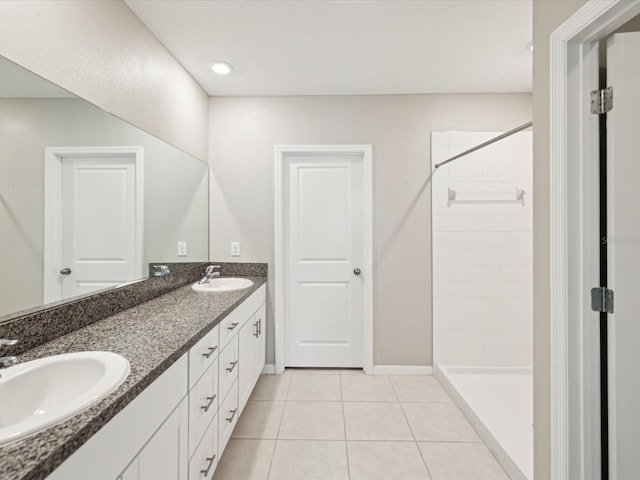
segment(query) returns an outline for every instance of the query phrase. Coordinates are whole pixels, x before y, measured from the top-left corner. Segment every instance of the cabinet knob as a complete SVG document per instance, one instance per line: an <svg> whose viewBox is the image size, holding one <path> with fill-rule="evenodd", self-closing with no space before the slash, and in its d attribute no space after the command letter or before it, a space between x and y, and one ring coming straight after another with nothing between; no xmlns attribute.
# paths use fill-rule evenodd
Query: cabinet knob
<svg viewBox="0 0 640 480"><path fill-rule="evenodd" d="M362 273L360 268L355 268L353 272L354 274L354 275L358 276Z"/></svg>
<svg viewBox="0 0 640 480"><path fill-rule="evenodd" d="M60 270L60 274L63 275L70 275L72 272L73 271L69 268L67 267Z"/></svg>

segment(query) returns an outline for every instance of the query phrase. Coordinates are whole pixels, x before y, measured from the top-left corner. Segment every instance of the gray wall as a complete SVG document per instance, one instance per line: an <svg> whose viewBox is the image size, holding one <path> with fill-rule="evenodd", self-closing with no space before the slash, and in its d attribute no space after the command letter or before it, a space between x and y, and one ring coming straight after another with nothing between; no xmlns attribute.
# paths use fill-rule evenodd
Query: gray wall
<svg viewBox="0 0 640 480"><path fill-rule="evenodd" d="M510 129L531 119L531 94L462 94L455 95L344 96L334 97L264 97L210 98L210 162L213 173L210 210L211 238L211 259L229 261L229 241L241 241L242 256L235 260L268 262L270 266L269 280L273 282L273 201L274 144L373 144L374 151L374 363L381 365L432 365L431 309L431 223L430 186L427 182L430 171L430 131L501 131ZM273 290L269 291L267 363L274 363L273 308Z"/></svg>
<svg viewBox="0 0 640 480"><path fill-rule="evenodd" d="M550 139L549 135L550 99L549 85L550 75L549 35L576 11L586 3L584 0L568 1L559 0L551 1L535 0L533 4L533 41L534 45L533 66L533 112L534 128L533 157L534 207L533 229L534 233L534 266L533 273L534 295L534 370L534 473L536 479L544 480L550 478L551 453L550 380L550 200Z"/></svg>
<svg viewBox="0 0 640 480"><path fill-rule="evenodd" d="M203 160L207 158L207 136L208 96L158 40L121 0L93 0L89 1L3 0L0 4L0 54L85 99Z"/></svg>
<svg viewBox="0 0 640 480"><path fill-rule="evenodd" d="M43 303L44 193L44 147L51 146L143 146L145 158L145 199L144 252L145 262L162 262L207 261L208 254L208 165L84 101L77 99L0 99L0 263L3 273L0 277L0 315L39 305ZM188 241L188 257L177 257L177 240Z"/></svg>

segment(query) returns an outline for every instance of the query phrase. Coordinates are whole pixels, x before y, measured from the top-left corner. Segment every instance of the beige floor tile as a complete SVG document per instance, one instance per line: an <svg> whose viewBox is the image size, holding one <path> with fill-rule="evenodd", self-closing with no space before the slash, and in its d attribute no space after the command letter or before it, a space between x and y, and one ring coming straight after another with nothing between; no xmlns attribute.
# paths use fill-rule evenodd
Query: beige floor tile
<svg viewBox="0 0 640 480"><path fill-rule="evenodd" d="M350 480L426 480L430 478L417 445L413 442L355 442L349 441L347 443Z"/></svg>
<svg viewBox="0 0 640 480"><path fill-rule="evenodd" d="M349 480L346 450L346 441L316 441L294 440L277 440L276 447L268 480Z"/></svg>
<svg viewBox="0 0 640 480"><path fill-rule="evenodd" d="M342 393L343 401L397 401L396 395L387 376L352 375L349 374L341 376Z"/></svg>
<svg viewBox="0 0 640 480"><path fill-rule="evenodd" d="M291 378L291 375L261 375L254 389L250 398L252 400L286 400L286 396L288 391Z"/></svg>
<svg viewBox="0 0 640 480"><path fill-rule="evenodd" d="M466 442L476 442L481 441L473 428L464 416L454 404L442 403L402 403L402 407L404 411L412 431L417 441Z"/></svg>
<svg viewBox="0 0 640 480"><path fill-rule="evenodd" d="M278 437L280 439L334 440L345 440L343 411L341 402L304 402L288 401L285 407Z"/></svg>
<svg viewBox="0 0 640 480"><path fill-rule="evenodd" d="M308 401L341 401L341 396L340 375L301 375L293 374L291 380L287 400Z"/></svg>
<svg viewBox="0 0 640 480"><path fill-rule="evenodd" d="M458 479L473 480L508 480L509 478L485 445L481 443L451 443L431 442L425 443L419 442L419 447L433 480L454 480Z"/></svg>
<svg viewBox="0 0 640 480"><path fill-rule="evenodd" d="M232 434L232 438L267 439L276 439L285 403L284 401L256 401L250 400L247 403Z"/></svg>
<svg viewBox="0 0 640 480"><path fill-rule="evenodd" d="M335 375L340 374L340 369L336 368L299 368L291 367L286 369L286 371L292 374L297 375Z"/></svg>
<svg viewBox="0 0 640 480"><path fill-rule="evenodd" d="M405 402L452 402L452 400L439 382L432 376L399 375L390 377L391 382L400 401Z"/></svg>
<svg viewBox="0 0 640 480"><path fill-rule="evenodd" d="M345 418L346 434L348 440L394 440L398 441L414 439L399 403L375 402L345 402L343 405Z"/></svg>
<svg viewBox="0 0 640 480"><path fill-rule="evenodd" d="M268 475L269 470L275 445L275 440L232 439L228 442L214 475L214 480L266 480Z"/></svg>

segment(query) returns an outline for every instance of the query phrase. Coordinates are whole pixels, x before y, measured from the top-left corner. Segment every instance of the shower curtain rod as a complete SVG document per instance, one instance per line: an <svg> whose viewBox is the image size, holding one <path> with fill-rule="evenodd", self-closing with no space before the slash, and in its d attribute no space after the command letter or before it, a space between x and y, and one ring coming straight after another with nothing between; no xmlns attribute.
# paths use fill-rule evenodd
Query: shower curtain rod
<svg viewBox="0 0 640 480"><path fill-rule="evenodd" d="M530 127L533 125L532 121L527 123L513 129L485 142L463 152L435 165L436 169L455 160L485 147L501 140Z"/></svg>

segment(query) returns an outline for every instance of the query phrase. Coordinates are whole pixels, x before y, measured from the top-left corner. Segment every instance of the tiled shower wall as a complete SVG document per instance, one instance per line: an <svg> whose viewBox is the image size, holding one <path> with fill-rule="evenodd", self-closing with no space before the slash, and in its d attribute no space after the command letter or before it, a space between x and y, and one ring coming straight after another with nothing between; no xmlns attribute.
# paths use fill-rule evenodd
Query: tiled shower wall
<svg viewBox="0 0 640 480"><path fill-rule="evenodd" d="M532 366L532 133L521 132L442 167L433 173L432 180L434 365L479 366ZM496 136L501 132L444 132L431 134L432 165Z"/></svg>

